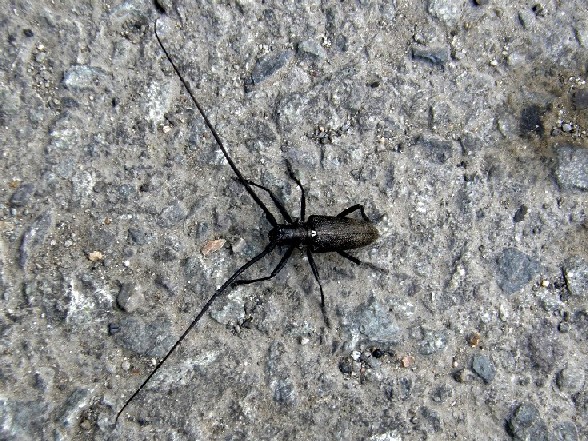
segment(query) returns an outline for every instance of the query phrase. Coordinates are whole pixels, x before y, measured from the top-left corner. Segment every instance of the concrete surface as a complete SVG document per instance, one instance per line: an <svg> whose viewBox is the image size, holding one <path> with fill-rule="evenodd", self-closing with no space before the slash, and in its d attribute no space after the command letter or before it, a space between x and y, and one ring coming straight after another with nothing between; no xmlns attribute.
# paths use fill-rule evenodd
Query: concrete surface
<svg viewBox="0 0 588 441"><path fill-rule="evenodd" d="M588 164L588 17L586 0L532 2L489 0L253 2L145 1L1 1L0 97L1 286L0 439L7 440L510 440L588 440L588 227L587 218ZM326 329L320 312L318 288L303 253L297 252L275 280L236 288L221 298L114 424L115 415L191 321L218 285L265 246L270 225L233 175L154 37L154 23L159 19L159 32L244 175L273 189L297 217L300 192L286 174L288 160L308 190L308 214L334 214L362 202L382 235L373 245L351 253L371 265L357 266L335 254L316 255L332 327ZM280 258L276 252L249 275L269 273ZM216 239L226 240L220 249L203 256L201 248Z"/></svg>

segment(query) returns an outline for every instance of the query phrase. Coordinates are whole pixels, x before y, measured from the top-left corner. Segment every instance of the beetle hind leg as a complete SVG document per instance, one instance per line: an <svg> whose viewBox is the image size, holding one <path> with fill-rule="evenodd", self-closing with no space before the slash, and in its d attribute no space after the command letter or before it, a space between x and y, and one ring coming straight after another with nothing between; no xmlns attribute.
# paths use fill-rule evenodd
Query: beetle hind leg
<svg viewBox="0 0 588 441"><path fill-rule="evenodd" d="M290 246L287 250L283 256L278 264L269 276L267 276L255 279L244 279L233 282L233 286L245 284L249 284L269 280L275 277L281 270L283 268L290 257L293 251L296 246Z"/></svg>
<svg viewBox="0 0 588 441"><path fill-rule="evenodd" d="M311 252L310 249L307 249L308 260L315 278L319 286L321 297L321 309L326 327L330 329L330 323L326 312L325 303L325 298L317 267Z"/></svg>
<svg viewBox="0 0 588 441"><path fill-rule="evenodd" d="M363 262L357 258L341 250L337 250L336 252L343 257L358 265L362 264Z"/></svg>
<svg viewBox="0 0 588 441"><path fill-rule="evenodd" d="M370 220L367 216L364 210L364 206L361 204L356 204L344 210L335 217L344 217L356 211L360 211L362 218L366 221L370 222Z"/></svg>

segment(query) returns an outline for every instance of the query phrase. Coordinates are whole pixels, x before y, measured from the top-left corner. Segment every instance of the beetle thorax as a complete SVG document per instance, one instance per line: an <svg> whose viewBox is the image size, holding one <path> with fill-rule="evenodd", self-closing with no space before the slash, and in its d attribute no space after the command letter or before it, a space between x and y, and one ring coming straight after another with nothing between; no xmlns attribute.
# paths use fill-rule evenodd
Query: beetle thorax
<svg viewBox="0 0 588 441"><path fill-rule="evenodd" d="M312 232L307 229L305 225L297 224L291 225L279 225L270 231L269 236L270 241L280 243L291 243L303 242L311 236ZM316 232L313 233L316 235Z"/></svg>

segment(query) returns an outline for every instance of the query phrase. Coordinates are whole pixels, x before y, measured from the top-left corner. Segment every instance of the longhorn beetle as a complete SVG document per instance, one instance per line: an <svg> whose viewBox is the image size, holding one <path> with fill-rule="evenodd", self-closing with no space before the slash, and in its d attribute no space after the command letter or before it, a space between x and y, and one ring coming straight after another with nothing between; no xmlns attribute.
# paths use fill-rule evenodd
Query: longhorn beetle
<svg viewBox="0 0 588 441"><path fill-rule="evenodd" d="M287 166L289 175L301 190L300 219L293 219L279 200L270 189L245 179L231 158L219 136L191 89L159 37L156 20L155 25L155 36L161 48L200 114L238 180L265 214L272 228L269 234L269 243L264 250L240 267L207 301L188 327L134 393L124 404L116 416L116 421L130 402L135 398L203 316L215 300L227 289L232 286L269 280L276 276L286 263L295 249L302 245L306 246L307 258L314 276L319 286L321 298L321 308L325 323L329 327L325 306L324 294L313 253L335 252L356 264L361 264L360 260L348 254L344 251L372 244L380 235L365 213L363 205L357 204L346 209L335 216L311 215L305 221L305 210L306 206L304 189L300 181L293 172L289 163ZM283 245L287 248L281 259L269 276L252 279L236 280L244 271L271 252L279 245ZM267 193L286 222L285 224L279 224L273 215L255 192L254 187ZM359 221L346 216L358 210L363 219Z"/></svg>

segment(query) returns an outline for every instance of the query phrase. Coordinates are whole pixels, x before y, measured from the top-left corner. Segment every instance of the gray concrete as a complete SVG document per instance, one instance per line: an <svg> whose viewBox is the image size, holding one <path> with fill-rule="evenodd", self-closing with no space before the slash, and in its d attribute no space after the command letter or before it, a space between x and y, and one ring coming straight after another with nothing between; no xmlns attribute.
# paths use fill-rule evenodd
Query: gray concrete
<svg viewBox="0 0 588 441"><path fill-rule="evenodd" d="M588 315L587 126L588 19L585 0L532 2L444 0L421 2L210 2L159 0L159 10L151 1L3 1L0 61L0 285L1 289L0 438L8 440L325 440L520 439L579 440L588 438ZM326 328L320 311L318 289L304 255L298 251L274 281L235 288L220 299L114 425L115 414L180 335L218 285L265 246L270 225L235 178L153 36L158 17L160 34L245 176L272 188L296 217L300 194L285 172L288 160L308 190L308 214L333 214L361 202L382 235L376 243L352 254L372 265L356 266L337 255L316 255L332 327ZM276 252L249 274L267 274L280 258ZM219 250L202 255L201 248L215 238L227 241Z"/></svg>

